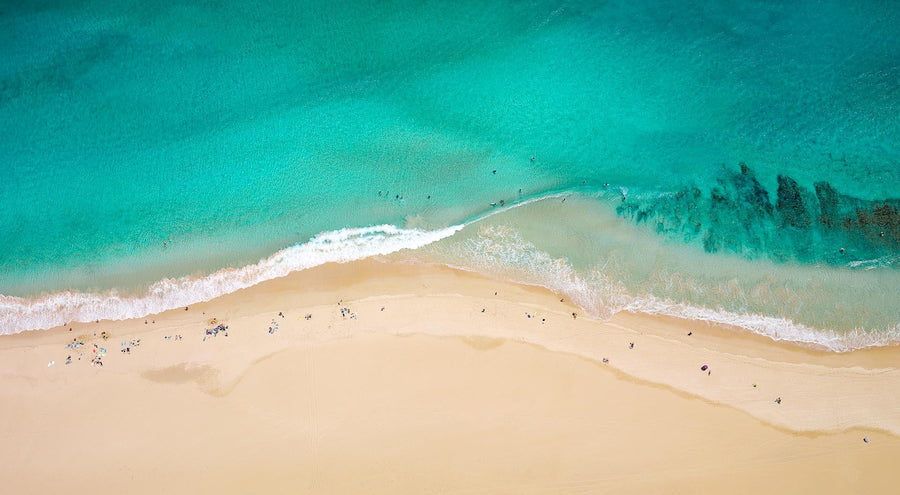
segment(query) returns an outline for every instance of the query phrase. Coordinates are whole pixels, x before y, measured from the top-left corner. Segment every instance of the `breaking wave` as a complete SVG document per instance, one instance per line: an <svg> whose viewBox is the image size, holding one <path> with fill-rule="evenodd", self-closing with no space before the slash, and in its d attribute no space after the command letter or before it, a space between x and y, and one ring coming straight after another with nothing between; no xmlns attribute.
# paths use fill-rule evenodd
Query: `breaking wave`
<svg viewBox="0 0 900 495"><path fill-rule="evenodd" d="M459 225L436 230L402 229L387 224L363 228L349 228L321 233L304 243L288 247L257 263L238 268L226 268L202 277L167 278L152 284L144 294L131 297L121 296L115 290L102 293L88 293L68 291L53 293L33 298L24 298L0 295L0 334L11 334L30 330L47 329L73 322L87 322L102 319L119 320L142 317L164 311L205 301L301 270L332 262L342 263L395 252L405 249L416 249L451 235L464 227Z"/></svg>
<svg viewBox="0 0 900 495"><path fill-rule="evenodd" d="M836 352L844 352L864 348L900 344L900 327L894 326L882 329L855 329L848 331L837 331L812 327L787 318L709 308L675 301L645 292L634 294L615 275L613 267L601 266L595 268L588 274L579 272L564 258L554 258L508 227L492 225L481 227L477 235L445 246L434 245L427 248L444 263L455 268L487 274L515 282L543 287L565 296L590 316L607 319L621 311L675 317L685 319L733 326L765 336L777 341L786 341Z"/></svg>
<svg viewBox="0 0 900 495"><path fill-rule="evenodd" d="M86 322L101 319L120 320L141 317L205 301L298 271L333 262L342 263L405 250L416 250L411 256L515 282L544 287L566 297L590 316L607 319L622 311L666 316L733 326L771 338L837 352L900 344L900 326L894 325L879 329L866 328L841 331L819 328L782 317L689 304L643 290L628 289L619 268L608 262L587 270L576 270L565 257L554 257L538 248L512 228L502 225L485 225L480 222L507 210L491 210L463 224L436 230L404 229L389 225L344 229L321 233L306 242L286 248L254 264L238 268L226 268L205 276L159 280L139 296L121 296L114 290L102 293L60 292L32 298L23 298L0 295L0 335L50 328L72 322ZM546 196L522 201L512 209L543 200ZM473 235L453 236L464 228ZM562 194L549 194L553 198L566 196ZM887 260L875 260L881 265Z"/></svg>

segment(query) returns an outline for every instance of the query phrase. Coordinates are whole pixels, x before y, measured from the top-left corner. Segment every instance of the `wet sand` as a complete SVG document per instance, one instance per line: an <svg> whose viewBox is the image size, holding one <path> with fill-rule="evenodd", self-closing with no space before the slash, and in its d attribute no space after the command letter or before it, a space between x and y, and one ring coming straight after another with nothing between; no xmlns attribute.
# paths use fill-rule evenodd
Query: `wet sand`
<svg viewBox="0 0 900 495"><path fill-rule="evenodd" d="M370 260L307 270L205 303L139 320L95 323L0 337L0 436L0 472L8 493L125 491L131 493L243 493L476 492L481 493L578 492L887 493L900 482L900 402L900 350L890 347L836 355L775 342L761 337L704 323L623 313L608 321L592 320L548 290L497 281L449 268ZM221 323L229 335L205 336L205 330ZM95 346L106 349L101 366L91 364ZM74 339L84 346L66 348Z"/></svg>

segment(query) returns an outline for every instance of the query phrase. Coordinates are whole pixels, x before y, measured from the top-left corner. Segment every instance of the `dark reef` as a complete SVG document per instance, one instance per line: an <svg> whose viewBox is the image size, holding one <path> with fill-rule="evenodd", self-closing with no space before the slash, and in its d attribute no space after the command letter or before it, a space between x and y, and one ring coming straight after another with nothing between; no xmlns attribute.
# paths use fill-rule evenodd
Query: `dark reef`
<svg viewBox="0 0 900 495"><path fill-rule="evenodd" d="M812 193L787 175L778 175L774 206L769 193L746 164L740 163L740 172L723 167L715 185L706 192L695 186L687 186L674 193L649 198L643 195L633 195L617 207L618 214L637 223L651 226L660 234L690 242L700 241L707 252L736 253L748 258L768 258L779 261L821 262L838 265L855 261L900 257L900 198L876 200L866 200L842 194L827 182L816 182Z"/></svg>

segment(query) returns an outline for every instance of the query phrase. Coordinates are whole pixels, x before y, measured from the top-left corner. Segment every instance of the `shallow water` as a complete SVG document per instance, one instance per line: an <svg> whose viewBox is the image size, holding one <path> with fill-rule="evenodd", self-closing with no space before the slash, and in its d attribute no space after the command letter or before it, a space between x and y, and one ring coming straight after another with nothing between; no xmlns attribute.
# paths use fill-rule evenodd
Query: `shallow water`
<svg viewBox="0 0 900 495"><path fill-rule="evenodd" d="M749 260L726 254L711 254L621 221L604 203L595 198L566 193L476 221L454 235L404 255L410 258L445 264L552 289L565 295L592 315L607 318L619 311L635 311L705 320L735 325L781 340L801 342L836 350L891 344L900 340L900 306L896 305L900 274L896 269L864 270L841 266L776 263L767 259Z"/></svg>
<svg viewBox="0 0 900 495"><path fill-rule="evenodd" d="M87 298L113 318L209 296L241 284L223 281L214 291L183 283L152 304L135 302L175 280L209 280L210 273L245 274L259 261L326 232L385 225L406 229L396 235L470 225L418 255L479 268L478 242L517 250L524 242L570 269L588 288L583 303L600 316L622 308L661 312L660 303L785 321L821 336L860 334L851 343L887 342L900 323L895 305L900 244L900 5L895 2L833 2L773 4L766 2L469 2L425 6L418 2L226 2L192 4L91 1L7 7L0 14L0 245L1 333L41 327L62 317L34 317ZM468 224L473 220L526 200L560 194L557 213L550 199ZM107 305L112 290L125 303Z"/></svg>

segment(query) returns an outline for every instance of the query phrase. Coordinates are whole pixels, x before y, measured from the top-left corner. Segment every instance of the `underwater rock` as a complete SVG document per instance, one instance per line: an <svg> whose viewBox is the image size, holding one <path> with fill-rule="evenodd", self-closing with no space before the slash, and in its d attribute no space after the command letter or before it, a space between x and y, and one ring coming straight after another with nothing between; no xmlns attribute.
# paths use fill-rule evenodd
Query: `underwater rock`
<svg viewBox="0 0 900 495"><path fill-rule="evenodd" d="M820 213L819 220L822 225L827 228L833 228L836 224L836 222L839 217L839 196L836 190L827 182L816 182L814 186L815 188L816 196L820 206Z"/></svg>
<svg viewBox="0 0 900 495"><path fill-rule="evenodd" d="M736 176L734 181L738 189L741 193L741 200L748 204L753 205L754 209L758 210L769 215L773 214L773 207L770 201L768 192L759 182L750 168L744 162L740 163L741 174Z"/></svg>
<svg viewBox="0 0 900 495"><path fill-rule="evenodd" d="M810 225L810 214L804 209L802 194L797 182L788 176L778 175L777 177L778 185L776 210L780 213L782 220L782 227L789 225L799 229L808 229Z"/></svg>
<svg viewBox="0 0 900 495"><path fill-rule="evenodd" d="M652 197L634 194L616 207L617 214L636 223L651 226L658 234L688 242L699 242L705 251L734 253L750 259L763 257L778 261L794 260L835 264L846 264L856 260L900 260L900 199L889 199L870 201L842 194L827 182L815 182L813 194L787 175L777 175L776 203L772 204L769 191L758 181L752 169L741 162L739 172L723 167L715 185L706 192L695 186L686 186L673 193L656 194Z"/></svg>

